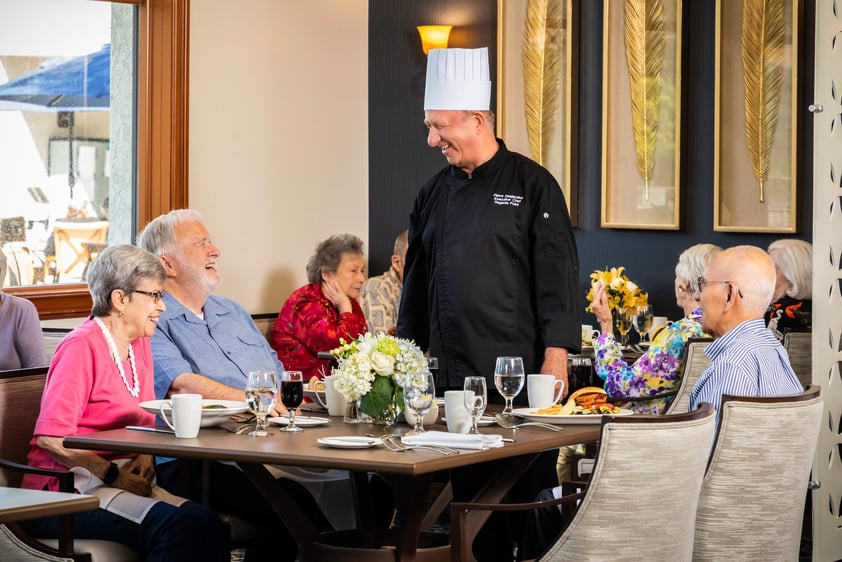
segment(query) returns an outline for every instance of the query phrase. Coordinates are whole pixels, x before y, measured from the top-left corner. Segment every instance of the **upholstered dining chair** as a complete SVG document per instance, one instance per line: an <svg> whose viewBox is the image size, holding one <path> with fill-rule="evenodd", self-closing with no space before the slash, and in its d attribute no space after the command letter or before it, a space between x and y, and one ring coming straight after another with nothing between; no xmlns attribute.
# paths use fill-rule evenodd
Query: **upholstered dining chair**
<svg viewBox="0 0 842 562"><path fill-rule="evenodd" d="M789 356L790 363L798 379L805 388L812 383L812 334L808 332L791 332L784 335L783 345Z"/></svg>
<svg viewBox="0 0 842 562"><path fill-rule="evenodd" d="M798 560L801 534L802 513L822 417L823 407L820 387L812 385L801 395L782 397L723 397L718 435L702 487L696 519L693 559L700 561L738 560Z"/></svg>
<svg viewBox="0 0 842 562"><path fill-rule="evenodd" d="M696 411L670 416L607 416L603 421L599 450L591 479L585 492L546 502L507 504L451 503L451 531L452 559L471 560L471 541L462 534L468 510L515 511L539 508L580 500L578 511L557 540L539 559L544 561L581 560L678 561L691 559L696 508L715 427L715 412L709 404L702 404Z"/></svg>
<svg viewBox="0 0 842 562"><path fill-rule="evenodd" d="M673 400L667 408L664 414L675 414L688 412L691 390L701 375L710 363L710 359L705 355L705 349L714 340L711 338L699 338L695 337L689 339L686 346L683 361L684 365L682 379L677 392Z"/></svg>

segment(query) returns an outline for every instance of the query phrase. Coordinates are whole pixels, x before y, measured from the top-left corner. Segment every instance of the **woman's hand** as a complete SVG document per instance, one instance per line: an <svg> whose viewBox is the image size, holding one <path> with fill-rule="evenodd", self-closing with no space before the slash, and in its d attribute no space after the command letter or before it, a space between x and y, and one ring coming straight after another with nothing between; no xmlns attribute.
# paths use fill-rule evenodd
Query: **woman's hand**
<svg viewBox="0 0 842 562"><path fill-rule="evenodd" d="M598 280L594 287L594 292L591 307L600 325L600 331L603 333L613 333L613 322L611 312L608 303L605 284Z"/></svg>
<svg viewBox="0 0 842 562"><path fill-rule="evenodd" d="M350 299L342 290L337 280L322 281L322 290L326 297L337 310L341 313L347 313L352 312L352 307Z"/></svg>
<svg viewBox="0 0 842 562"><path fill-rule="evenodd" d="M128 472L139 476L151 483L155 477L154 460L153 455L138 455L128 463L124 467Z"/></svg>

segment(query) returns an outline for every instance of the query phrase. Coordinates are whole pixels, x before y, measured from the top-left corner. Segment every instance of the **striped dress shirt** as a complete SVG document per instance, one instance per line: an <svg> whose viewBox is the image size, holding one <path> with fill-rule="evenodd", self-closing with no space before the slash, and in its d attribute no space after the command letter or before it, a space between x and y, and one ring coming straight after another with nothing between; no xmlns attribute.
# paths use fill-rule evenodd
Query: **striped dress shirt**
<svg viewBox="0 0 842 562"><path fill-rule="evenodd" d="M782 396L800 394L804 390L790 364L788 355L781 344L765 326L763 319L745 321L710 344L704 352L712 361L692 389L690 397L690 410L696 409L701 402L712 403L718 414L723 394L739 396Z"/></svg>

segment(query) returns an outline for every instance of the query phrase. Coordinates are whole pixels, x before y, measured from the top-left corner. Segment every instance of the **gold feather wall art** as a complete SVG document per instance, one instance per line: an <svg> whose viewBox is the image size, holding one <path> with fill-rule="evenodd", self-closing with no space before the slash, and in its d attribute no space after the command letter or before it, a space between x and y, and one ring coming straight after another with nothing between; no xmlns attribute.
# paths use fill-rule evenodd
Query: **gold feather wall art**
<svg viewBox="0 0 842 562"><path fill-rule="evenodd" d="M664 11L662 0L625 0L624 36L626 60L628 68L631 103L633 135L637 170L644 183L644 199L649 200L649 182L653 175L660 119L662 88L662 74L664 63L666 41L665 36Z"/></svg>
<svg viewBox="0 0 842 562"><path fill-rule="evenodd" d="M781 102L786 26L784 0L743 0L743 7L741 48L745 94L744 104L745 108L746 138L753 173L759 184L759 201L764 202L764 185L768 179L771 155Z"/></svg>
<svg viewBox="0 0 842 562"><path fill-rule="evenodd" d="M522 46L525 117L528 138L532 157L540 164L545 165L548 159L552 137L556 126L562 75L564 39L564 0L528 0Z"/></svg>

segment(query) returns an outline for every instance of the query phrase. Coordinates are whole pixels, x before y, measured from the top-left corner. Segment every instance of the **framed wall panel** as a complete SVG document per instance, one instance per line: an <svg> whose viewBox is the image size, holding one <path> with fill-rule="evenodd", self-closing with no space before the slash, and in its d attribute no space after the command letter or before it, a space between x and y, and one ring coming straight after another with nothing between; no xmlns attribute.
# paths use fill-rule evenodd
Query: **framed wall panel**
<svg viewBox="0 0 842 562"><path fill-rule="evenodd" d="M797 79L798 11L795 0L759 0L727 1L717 0L716 59L714 229L718 231L796 233L796 183L797 113L794 109L797 98Z"/></svg>
<svg viewBox="0 0 842 562"><path fill-rule="evenodd" d="M605 1L603 7L603 104L601 225L607 228L622 228L675 230L679 229L681 85L681 39L682 9L681 0L627 0L623 2Z"/></svg>
<svg viewBox="0 0 842 562"><path fill-rule="evenodd" d="M497 135L504 140L509 149L528 156L549 170L561 186L573 225L577 223L577 186L575 138L576 124L574 113L576 98L576 44L578 0L561 0L545 2L530 0L498 0ZM545 57L540 71L523 62L528 55L533 62ZM534 9L540 5L549 6L541 12ZM541 26L546 21L546 34L542 33Z"/></svg>

